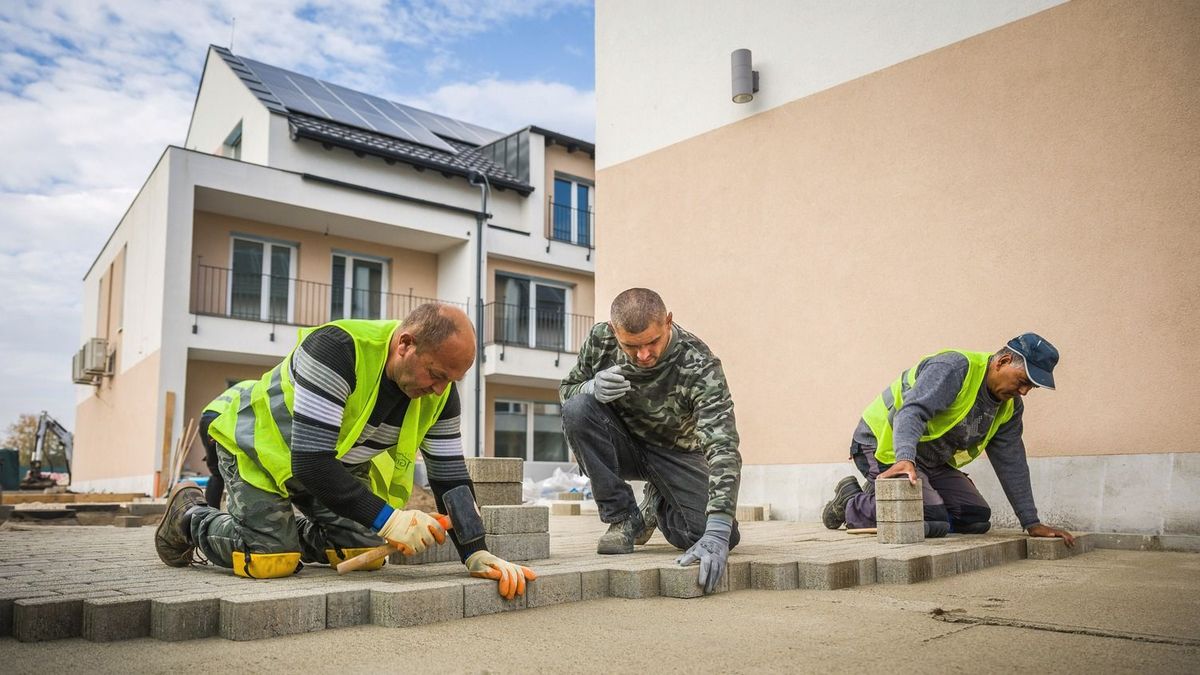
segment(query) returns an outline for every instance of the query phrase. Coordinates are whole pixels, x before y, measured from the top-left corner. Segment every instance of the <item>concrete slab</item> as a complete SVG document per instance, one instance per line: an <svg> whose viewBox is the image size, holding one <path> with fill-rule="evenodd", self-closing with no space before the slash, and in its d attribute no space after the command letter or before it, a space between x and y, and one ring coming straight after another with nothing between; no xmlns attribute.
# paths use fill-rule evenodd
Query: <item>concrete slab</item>
<svg viewBox="0 0 1200 675"><path fill-rule="evenodd" d="M524 505L497 505L495 506L484 506L480 508L485 530L489 534L504 534L547 533L549 529L549 510L546 506Z"/></svg>
<svg viewBox="0 0 1200 675"><path fill-rule="evenodd" d="M468 457L466 461L469 476L477 488L480 483L521 483L524 477L523 472L523 466L524 460L519 458L502 458L486 457L474 458Z"/></svg>
<svg viewBox="0 0 1200 675"><path fill-rule="evenodd" d="M153 599L150 606L151 622L151 636L159 640L168 641L178 641L198 639L219 635L220 617L220 599L207 594Z"/></svg>
<svg viewBox="0 0 1200 675"><path fill-rule="evenodd" d="M464 592L461 584L441 582L427 582L398 585L394 588L372 587L370 596L371 624L388 627L406 627L443 622L463 618L464 614Z"/></svg>
<svg viewBox="0 0 1200 675"><path fill-rule="evenodd" d="M232 640L254 640L323 630L326 626L326 593L321 591L297 591L221 598L219 635Z"/></svg>

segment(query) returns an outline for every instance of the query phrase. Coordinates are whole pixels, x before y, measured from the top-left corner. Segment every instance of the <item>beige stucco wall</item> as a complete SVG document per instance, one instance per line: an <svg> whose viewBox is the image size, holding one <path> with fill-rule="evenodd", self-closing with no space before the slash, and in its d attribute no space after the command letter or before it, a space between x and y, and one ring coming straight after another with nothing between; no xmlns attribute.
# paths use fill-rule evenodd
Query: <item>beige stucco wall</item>
<svg viewBox="0 0 1200 675"><path fill-rule="evenodd" d="M186 370L187 384L181 410L185 424L188 419L195 419L197 424L204 408L226 389L230 380L237 381L260 378L267 369L261 366L190 359ZM185 470L192 470L206 475L207 469L204 464L203 449L198 439L190 449L185 465Z"/></svg>
<svg viewBox="0 0 1200 675"><path fill-rule="evenodd" d="M163 411L163 401L155 400L159 387L159 351L154 351L128 369L104 380L100 386L93 388L93 395L82 399L76 407L75 451L71 477L75 484L91 481L152 475L156 467L156 458L161 457L162 439L156 433ZM175 416L181 414L177 398ZM142 488L148 490L154 487L149 483Z"/></svg>
<svg viewBox="0 0 1200 675"><path fill-rule="evenodd" d="M1188 411L1200 403L1192 382L1200 336L1200 11L1200 4L1183 2L1125 3L1072 2L598 172L598 184L606 218L598 233L596 304L604 306L625 287L643 284L660 290L678 321L704 338L723 359L735 399L744 459L751 464L842 462L860 411L881 388L924 353L946 346L991 350L1019 331L1036 330L1060 347L1059 391L1035 391L1027 398L1026 443L1033 456L1191 452Z"/></svg>
<svg viewBox="0 0 1200 675"><path fill-rule="evenodd" d="M483 442L485 456L494 456L494 404L497 399L506 400L553 403L558 401L558 388L539 388L525 387L503 384L487 383L485 398L485 432Z"/></svg>

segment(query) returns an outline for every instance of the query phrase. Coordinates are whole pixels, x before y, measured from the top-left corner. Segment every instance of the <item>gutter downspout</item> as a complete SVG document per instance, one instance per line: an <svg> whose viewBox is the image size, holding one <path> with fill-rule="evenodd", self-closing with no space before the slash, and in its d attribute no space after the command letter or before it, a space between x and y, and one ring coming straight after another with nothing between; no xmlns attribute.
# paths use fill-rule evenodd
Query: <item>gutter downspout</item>
<svg viewBox="0 0 1200 675"><path fill-rule="evenodd" d="M484 239L485 225L489 217L488 204L490 193L490 184L485 174L473 172L468 179L470 183L479 187L481 191L481 209L476 215L477 234L476 249L476 351L475 366L476 370L475 393L475 430L474 457L482 457L482 431L484 416L482 395L483 367L483 347L484 305L482 294L484 267Z"/></svg>

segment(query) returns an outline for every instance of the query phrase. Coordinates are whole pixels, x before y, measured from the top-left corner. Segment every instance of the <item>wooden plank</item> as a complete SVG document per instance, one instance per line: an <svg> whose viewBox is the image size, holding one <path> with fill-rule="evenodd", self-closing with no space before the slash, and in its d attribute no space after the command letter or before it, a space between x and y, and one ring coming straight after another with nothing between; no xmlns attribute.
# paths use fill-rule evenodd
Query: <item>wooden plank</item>
<svg viewBox="0 0 1200 675"><path fill-rule="evenodd" d="M175 393L167 390L164 412L164 422L161 463L156 483L158 490L156 496L164 496L167 491L168 483L170 479L170 465L172 429L175 404Z"/></svg>
<svg viewBox="0 0 1200 675"><path fill-rule="evenodd" d="M85 493L49 494L33 492L15 492L7 491L0 498L3 504L10 505L33 503L69 504L74 503L126 503L147 496L143 493Z"/></svg>

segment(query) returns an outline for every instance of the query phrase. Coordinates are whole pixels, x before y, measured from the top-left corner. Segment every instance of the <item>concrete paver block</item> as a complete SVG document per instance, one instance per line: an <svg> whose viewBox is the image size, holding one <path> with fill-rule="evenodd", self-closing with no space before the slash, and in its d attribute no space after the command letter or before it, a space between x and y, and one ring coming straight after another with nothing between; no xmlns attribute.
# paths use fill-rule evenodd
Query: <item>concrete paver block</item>
<svg viewBox="0 0 1200 675"><path fill-rule="evenodd" d="M370 600L370 587L329 590L326 594L326 618L325 627L330 629L362 625L371 623Z"/></svg>
<svg viewBox="0 0 1200 675"><path fill-rule="evenodd" d="M802 560L798 562L798 579L800 588L819 590L835 590L859 585L859 560L855 558L847 558L838 560Z"/></svg>
<svg viewBox="0 0 1200 675"><path fill-rule="evenodd" d="M868 585L877 583L877 562L874 556L863 557L858 559L858 566L859 586Z"/></svg>
<svg viewBox="0 0 1200 675"><path fill-rule="evenodd" d="M578 503L552 503L550 506L550 515L563 516L576 516L581 515L581 505Z"/></svg>
<svg viewBox="0 0 1200 675"><path fill-rule="evenodd" d="M188 595L176 597L152 599L150 607L151 621L151 634L154 638L165 641L179 641L206 638L218 635L220 623L220 599L214 595Z"/></svg>
<svg viewBox="0 0 1200 675"><path fill-rule="evenodd" d="M585 601L590 600L604 598L610 596L610 573L608 569L603 569L599 570L586 570L581 572L581 600Z"/></svg>
<svg viewBox="0 0 1200 675"><path fill-rule="evenodd" d="M440 582L421 582L412 584L399 585L395 588L372 587L370 599L371 622L376 625L388 627L405 627L435 623L464 618L464 592L461 584Z"/></svg>
<svg viewBox="0 0 1200 675"><path fill-rule="evenodd" d="M958 574L958 552L954 551L941 551L930 554L930 572L931 578L941 578Z"/></svg>
<svg viewBox="0 0 1200 675"><path fill-rule="evenodd" d="M18 641L31 642L77 637L82 635L82 612L84 599L119 596L117 591L100 591L89 594L70 596L48 596L37 598L24 598L15 600L13 604L13 635Z"/></svg>
<svg viewBox="0 0 1200 675"><path fill-rule="evenodd" d="M558 492L556 495L556 499L563 501L583 501L584 496L582 492L575 492L567 491L565 492Z"/></svg>
<svg viewBox="0 0 1200 675"><path fill-rule="evenodd" d="M913 522L877 522L877 539L879 543L890 544L907 544L923 542L925 538L923 521L915 521Z"/></svg>
<svg viewBox="0 0 1200 675"><path fill-rule="evenodd" d="M481 506L500 505L519 505L523 503L522 490L522 484L518 482L498 482L496 483L478 483L474 485L477 504Z"/></svg>
<svg viewBox="0 0 1200 675"><path fill-rule="evenodd" d="M220 602L220 635L231 640L251 640L311 632L326 629L326 601L325 592L308 590L244 596L223 597Z"/></svg>
<svg viewBox="0 0 1200 675"><path fill-rule="evenodd" d="M659 571L660 595L664 597L681 598L694 598L704 596L703 589L699 582L699 565L691 565L684 567L674 565L661 567ZM713 594L730 591L730 577L728 567L714 589Z"/></svg>
<svg viewBox="0 0 1200 675"><path fill-rule="evenodd" d="M750 561L730 561L728 565L726 573L728 577L729 591L746 590L752 588L752 573Z"/></svg>
<svg viewBox="0 0 1200 675"><path fill-rule="evenodd" d="M488 534L505 534L544 533L549 531L549 509L545 506L519 505L482 506L481 512L485 530Z"/></svg>
<svg viewBox="0 0 1200 675"><path fill-rule="evenodd" d="M130 516L148 516L161 515L165 513L166 507L165 502L161 503L149 502L136 502L130 504L126 507Z"/></svg>
<svg viewBox="0 0 1200 675"><path fill-rule="evenodd" d="M798 565L796 561L756 561L751 562L752 588L762 590L793 590L799 587Z"/></svg>
<svg viewBox="0 0 1200 675"><path fill-rule="evenodd" d="M416 565L447 562L456 562L461 560L458 552L451 540L448 537L445 543L431 546L421 553L413 556L407 556L397 552L390 553L388 559L389 564L400 565Z"/></svg>
<svg viewBox="0 0 1200 675"><path fill-rule="evenodd" d="M143 520L142 516L134 516L117 516L113 518L112 523L114 526L119 527L133 528L142 526Z"/></svg>
<svg viewBox="0 0 1200 675"><path fill-rule="evenodd" d="M760 521L765 520L765 510L763 506L759 505L739 505L736 507L735 518L739 521L743 522Z"/></svg>
<svg viewBox="0 0 1200 675"><path fill-rule="evenodd" d="M905 500L901 501L876 501L876 522L920 522L924 520L924 505L922 501L916 500Z"/></svg>
<svg viewBox="0 0 1200 675"><path fill-rule="evenodd" d="M609 593L612 597L629 598L638 598L655 597L659 595L660 582L659 577L659 569L654 568L636 570L622 569L615 569L609 570Z"/></svg>
<svg viewBox="0 0 1200 675"><path fill-rule="evenodd" d="M1025 538L1015 538L998 542L1001 552L1002 564L1004 564L1027 558L1027 542Z"/></svg>
<svg viewBox="0 0 1200 675"><path fill-rule="evenodd" d="M999 565L1003 563L1002 549L998 544L988 543L979 544L957 552L956 557L958 574L965 573Z"/></svg>
<svg viewBox="0 0 1200 675"><path fill-rule="evenodd" d="M499 594L497 582L492 580L472 579L462 584L463 598L463 617L468 618L477 616L524 609L527 607L527 595L516 595L512 600L508 600Z"/></svg>
<svg viewBox="0 0 1200 675"><path fill-rule="evenodd" d="M469 476L477 488L479 483L521 483L524 477L523 472L523 458L469 457L466 461Z"/></svg>
<svg viewBox="0 0 1200 675"><path fill-rule="evenodd" d="M151 627L150 598L145 596L115 596L107 598L97 598L85 600L82 609L82 637L93 642L109 642L149 636Z"/></svg>
<svg viewBox="0 0 1200 675"><path fill-rule="evenodd" d="M0 590L0 637L13 635L13 606L15 601L21 599L32 599L57 595L49 591L26 588L12 589Z"/></svg>
<svg viewBox="0 0 1200 675"><path fill-rule="evenodd" d="M922 482L919 478L914 486L906 477L895 478L875 479L875 492L877 501L905 501L922 499Z"/></svg>
<svg viewBox="0 0 1200 675"><path fill-rule="evenodd" d="M878 583L887 584L910 584L929 580L932 576L932 561L930 555L913 555L900 557L885 557L881 556L876 558L876 574Z"/></svg>
<svg viewBox="0 0 1200 675"><path fill-rule="evenodd" d="M548 532L540 533L486 535L487 549L494 554L508 561L524 561L545 559L550 557L550 536Z"/></svg>
<svg viewBox="0 0 1200 675"><path fill-rule="evenodd" d="M1065 541L1061 538L1029 537L1027 541L1028 559L1055 560L1070 557L1091 551L1095 545L1091 535L1081 535L1076 538L1074 547L1068 548Z"/></svg>
<svg viewBox="0 0 1200 675"><path fill-rule="evenodd" d="M582 601L582 574L577 571L541 573L538 578L527 583L527 606L530 608Z"/></svg>

